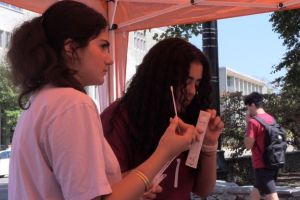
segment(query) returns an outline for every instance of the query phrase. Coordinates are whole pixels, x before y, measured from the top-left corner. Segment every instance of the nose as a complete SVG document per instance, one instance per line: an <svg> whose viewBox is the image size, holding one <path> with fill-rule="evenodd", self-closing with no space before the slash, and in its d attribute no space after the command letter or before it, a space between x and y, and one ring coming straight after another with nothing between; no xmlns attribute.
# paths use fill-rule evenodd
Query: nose
<svg viewBox="0 0 300 200"><path fill-rule="evenodd" d="M105 61L106 65L112 65L113 64L113 60L111 55L109 54L107 54Z"/></svg>
<svg viewBox="0 0 300 200"><path fill-rule="evenodd" d="M197 89L196 85L193 83L194 84L189 84L187 89L189 90L187 91L189 96L194 97L196 95Z"/></svg>

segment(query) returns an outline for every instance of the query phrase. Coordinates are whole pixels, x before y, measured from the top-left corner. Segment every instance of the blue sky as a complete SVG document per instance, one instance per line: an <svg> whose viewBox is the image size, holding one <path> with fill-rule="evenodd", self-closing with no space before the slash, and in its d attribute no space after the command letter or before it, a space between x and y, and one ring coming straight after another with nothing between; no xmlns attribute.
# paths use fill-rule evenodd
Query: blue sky
<svg viewBox="0 0 300 200"><path fill-rule="evenodd" d="M271 12L266 14L262 14L228 19L220 20L218 22L218 40L219 48L218 52L219 56L219 66L222 67L226 66L237 71L257 78L266 80L268 82L272 81L277 77L284 75L285 71L278 72L274 74L271 74L272 66L278 64L286 51L278 34L272 31L272 25L269 21ZM198 36L197 38L193 37L190 41L202 50L202 37Z"/></svg>

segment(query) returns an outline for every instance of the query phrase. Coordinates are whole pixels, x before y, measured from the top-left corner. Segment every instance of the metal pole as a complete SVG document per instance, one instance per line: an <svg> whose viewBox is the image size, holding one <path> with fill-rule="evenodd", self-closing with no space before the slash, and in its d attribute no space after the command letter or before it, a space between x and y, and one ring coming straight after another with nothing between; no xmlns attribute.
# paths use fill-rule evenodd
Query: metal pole
<svg viewBox="0 0 300 200"><path fill-rule="evenodd" d="M2 150L2 114L1 103L0 106L0 150Z"/></svg>
<svg viewBox="0 0 300 200"><path fill-rule="evenodd" d="M207 57L210 63L211 70L212 76L213 96L213 100L212 104L213 108L215 108L219 116L220 114L220 103L219 82L219 73L218 52L218 44L217 25L217 21L210 21L212 22L207 22L203 23L203 31L202 35L203 45L203 51L204 53Z"/></svg>
<svg viewBox="0 0 300 200"><path fill-rule="evenodd" d="M213 99L212 106L215 110L216 109L218 115L220 115L220 103L219 80L219 73L218 50L218 42L217 25L217 21L210 21L212 22L207 22L203 23L202 27L203 29L202 37L203 43L203 51L204 53L207 57L209 61L211 69L212 79L212 85L213 89L212 96ZM218 142L217 163L217 178L220 179L224 179L226 180L228 170L226 164L226 162L224 156L224 151L221 150L221 137L220 137Z"/></svg>

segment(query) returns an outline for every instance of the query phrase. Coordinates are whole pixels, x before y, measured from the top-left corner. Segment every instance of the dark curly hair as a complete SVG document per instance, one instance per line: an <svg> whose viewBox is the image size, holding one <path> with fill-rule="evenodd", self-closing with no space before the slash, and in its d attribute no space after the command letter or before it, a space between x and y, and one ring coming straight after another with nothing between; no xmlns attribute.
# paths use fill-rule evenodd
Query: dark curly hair
<svg viewBox="0 0 300 200"><path fill-rule="evenodd" d="M76 58L76 49L86 47L91 39L96 38L98 34L106 28L107 23L104 17L98 12L82 3L68 0L69 1L59 1L48 8L42 15L22 24L19 28L16 29L12 36L11 43L7 56L9 61L13 80L16 86L20 89L19 104L22 109L27 109L24 104L24 99L32 93L46 84L50 83L58 87L71 87L85 93L83 86L74 78L75 71L70 69L67 65L63 55L63 50L65 43L69 38L78 45L73 50L72 55Z"/></svg>
<svg viewBox="0 0 300 200"><path fill-rule="evenodd" d="M259 108L263 107L263 97L260 93L256 92L253 92L249 94L250 95L245 96L244 100L244 104L250 106L253 102L257 108Z"/></svg>
<svg viewBox="0 0 300 200"><path fill-rule="evenodd" d="M174 88L175 96L176 99L180 94L186 94L186 82L188 78L191 63L195 62L201 63L203 67L203 76L197 89L197 93L185 112L180 114L180 117L189 123L196 124L197 119L200 109L206 109L210 107L211 103L211 79L209 63L201 51L193 45L179 38L170 38L162 41L153 46L145 56L142 62L138 67L136 73L133 77L125 94L121 99L111 118L110 124L113 129L115 119L126 120L119 114L123 109L128 115L128 129L130 137L129 140L132 146L135 146L132 156L129 160L133 168L148 158L155 149L158 143L160 138L169 124L169 118L175 116L170 89L171 84ZM113 130L109 130L108 136Z"/></svg>

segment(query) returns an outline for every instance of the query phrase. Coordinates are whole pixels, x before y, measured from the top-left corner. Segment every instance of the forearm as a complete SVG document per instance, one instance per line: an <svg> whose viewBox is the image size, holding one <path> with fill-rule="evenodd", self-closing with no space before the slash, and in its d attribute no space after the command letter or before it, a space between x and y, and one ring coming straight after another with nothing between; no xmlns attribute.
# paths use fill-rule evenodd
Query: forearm
<svg viewBox="0 0 300 200"><path fill-rule="evenodd" d="M136 174L132 173L128 173L124 179L120 182L112 186L112 194L105 197L105 199L112 200L129 200L136 199L142 196L145 191L145 184L140 177ZM145 174L147 178L151 181L158 172L161 169L168 159L170 159L166 153L161 151L155 151L155 152L151 157L138 167L136 169L140 171Z"/></svg>
<svg viewBox="0 0 300 200"><path fill-rule="evenodd" d="M193 192L200 196L201 197L206 197L208 196L213 192L216 181L216 152L201 152L199 160L199 167L195 184L194 185Z"/></svg>

